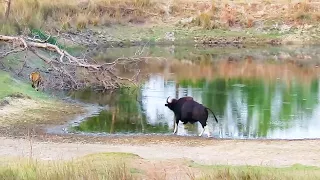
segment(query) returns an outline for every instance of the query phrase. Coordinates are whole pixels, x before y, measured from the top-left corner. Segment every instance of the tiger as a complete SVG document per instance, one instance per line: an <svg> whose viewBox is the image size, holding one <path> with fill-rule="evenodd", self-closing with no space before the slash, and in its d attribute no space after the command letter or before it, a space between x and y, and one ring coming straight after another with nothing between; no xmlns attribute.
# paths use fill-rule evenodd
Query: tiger
<svg viewBox="0 0 320 180"><path fill-rule="evenodd" d="M40 72L32 72L29 77L32 82L32 88L35 88L36 91L40 90L38 89L40 85L41 83L42 85L42 78L40 74Z"/></svg>

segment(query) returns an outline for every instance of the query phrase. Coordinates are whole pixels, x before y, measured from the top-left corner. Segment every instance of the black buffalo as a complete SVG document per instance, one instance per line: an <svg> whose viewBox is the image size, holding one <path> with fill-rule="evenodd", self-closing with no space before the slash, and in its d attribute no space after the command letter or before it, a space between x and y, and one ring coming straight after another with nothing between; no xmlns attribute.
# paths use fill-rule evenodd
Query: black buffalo
<svg viewBox="0 0 320 180"><path fill-rule="evenodd" d="M199 136L202 136L203 133L207 124L208 114L208 110L210 110L214 117L217 123L218 123L218 121L212 110L195 101L192 97L183 97L177 100L178 99L171 99L169 103L169 96L167 99L167 104L164 105L174 112L175 116L175 122L174 135L177 131L177 127L179 122L179 120L183 122L183 124L189 123L194 124L194 123L199 121L202 126L203 129Z"/></svg>

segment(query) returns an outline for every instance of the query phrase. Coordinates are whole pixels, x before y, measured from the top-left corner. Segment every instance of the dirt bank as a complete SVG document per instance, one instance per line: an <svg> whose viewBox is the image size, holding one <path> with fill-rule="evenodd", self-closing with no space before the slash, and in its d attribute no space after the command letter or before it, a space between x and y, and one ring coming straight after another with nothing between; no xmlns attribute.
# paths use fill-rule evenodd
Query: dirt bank
<svg viewBox="0 0 320 180"><path fill-rule="evenodd" d="M29 125L37 123L38 124L44 123L47 124L58 124L67 120L79 114L83 114L87 112L84 106L74 103L68 103L61 100L51 100L47 99L45 100L37 99L33 99L29 97L19 93L19 97L15 96L10 96L6 97L2 100L3 104L0 108L0 115L1 113L0 122L0 127L11 127L13 126L29 124Z"/></svg>
<svg viewBox="0 0 320 180"><path fill-rule="evenodd" d="M202 164L245 165L262 165L279 167L292 165L297 163L307 165L320 166L320 140L302 141L230 141L232 140L221 141L211 140L211 145L206 145L193 147L182 145L167 143L148 145L135 145L123 144L119 145L111 144L69 143L60 143L33 141L21 139L14 139L2 137L0 147L0 156L7 156L5 157L16 156L29 157L32 146L32 156L39 159L46 160L64 160L82 156L89 154L103 152L125 152L137 154L143 158L151 160L182 159L189 159Z"/></svg>

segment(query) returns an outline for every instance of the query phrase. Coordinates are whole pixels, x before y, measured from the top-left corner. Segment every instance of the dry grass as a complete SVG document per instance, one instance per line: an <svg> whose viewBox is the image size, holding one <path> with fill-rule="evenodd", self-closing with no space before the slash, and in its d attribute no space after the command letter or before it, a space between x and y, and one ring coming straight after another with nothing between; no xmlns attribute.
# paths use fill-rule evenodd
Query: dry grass
<svg viewBox="0 0 320 180"><path fill-rule="evenodd" d="M12 180L16 179L23 180L34 180L38 179L47 180L58 180L63 179L74 180L79 179L96 180L101 179L114 180L153 179L153 180L176 179L205 180L213 179L220 180L258 180L281 179L301 180L304 179L318 179L320 176L320 169L316 167L309 167L300 165L296 165L285 168L280 168L249 166L205 166L189 162L189 166L188 170L179 171L170 169L175 166L184 167L188 165L188 161L181 164L177 163L176 160L168 160L167 165L163 166L162 171L160 168L164 162L162 161L150 163L148 160L141 159L140 157L133 154L121 153L101 153L90 155L69 161L38 161L30 159L2 159L0 169L0 179Z"/></svg>
<svg viewBox="0 0 320 180"><path fill-rule="evenodd" d="M16 163L10 163L5 166L0 167L0 179L12 180L16 179L23 180L35 180L39 179L46 180L60 180L64 179L73 180L84 179L91 180L104 179L111 180L115 179L124 180L129 180L136 179L129 171L129 169L124 161L123 162L124 158L113 156L111 156L116 158L108 158L108 155L104 156L98 156L105 161L98 160L93 158L86 158L79 160L75 160L66 162L60 161L46 161L24 160L20 160Z"/></svg>
<svg viewBox="0 0 320 180"><path fill-rule="evenodd" d="M214 1L211 2L208 7L201 11L200 11L199 7L192 7L198 11L203 12L196 16L195 24L204 28L204 29L221 27L226 28L234 27L249 28L254 27L257 22L265 22L266 25L269 22L279 22L293 26L305 24L319 24L319 16L320 4L309 2L303 0L303 1L286 2L264 1L253 3L234 2L226 1L222 2Z"/></svg>
<svg viewBox="0 0 320 180"><path fill-rule="evenodd" d="M89 1L85 0L81 1L75 0L59 0L55 1L47 0L12 0L12 6L9 18L9 22L7 26L1 28L1 31L5 34L11 34L18 31L22 33L25 28L40 28L49 29L53 28L61 29L72 28L80 29L87 28L88 25L96 26L101 25L105 25L107 21L115 22L119 23L128 22L132 19L136 19L142 17L147 18L151 16L155 13L157 14L157 6L149 0L124 0L120 1L112 0L97 0ZM2 21L3 22L6 3L1 3L0 12Z"/></svg>
<svg viewBox="0 0 320 180"><path fill-rule="evenodd" d="M183 18L190 17L194 17L194 23L190 24L200 26L206 29L231 27L235 27L239 26L245 28L254 27L256 22L265 21L279 20L285 23L298 24L309 23L313 24L319 22L319 5L305 1L296 2L280 1L268 1L264 0L259 2L249 4L248 2L236 1L214 1L204 0L198 1L180 0L170 1L148 0L80 0L59 0L55 1L47 0L13 0L8 23L4 23L5 3L0 3L0 18L2 22L0 28L0 32L7 34L13 34L17 32L23 32L28 29L33 28L41 28L47 30L54 28L61 30L73 28L78 30L92 26L101 26L116 23L157 23L165 19L169 23L175 23Z"/></svg>
<svg viewBox="0 0 320 180"><path fill-rule="evenodd" d="M274 172L262 171L253 169L249 170L243 169L245 170L235 170L231 168L224 168L226 169L218 170L214 171L205 175L198 179L201 180L207 180L211 179L220 180L261 180L280 179L287 179L289 178L285 175L274 174Z"/></svg>
<svg viewBox="0 0 320 180"><path fill-rule="evenodd" d="M199 26L203 27L205 29L212 29L214 26L214 24L211 19L214 17L211 14L207 13L202 13L195 19L194 23Z"/></svg>
<svg viewBox="0 0 320 180"><path fill-rule="evenodd" d="M200 180L207 180L211 179L220 180L268 180L272 179L293 180L305 180L303 179L314 180L319 179L320 175L320 169L317 167L311 167L299 165L292 165L294 166L283 168L264 167L250 166L209 166L205 167L204 174L202 177L198 178Z"/></svg>

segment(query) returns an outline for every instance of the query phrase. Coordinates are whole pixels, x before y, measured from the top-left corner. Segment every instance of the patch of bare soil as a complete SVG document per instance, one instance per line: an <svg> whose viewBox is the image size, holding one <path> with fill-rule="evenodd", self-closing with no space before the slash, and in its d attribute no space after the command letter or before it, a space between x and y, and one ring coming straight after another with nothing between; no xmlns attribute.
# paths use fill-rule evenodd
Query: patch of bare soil
<svg viewBox="0 0 320 180"><path fill-rule="evenodd" d="M3 136L26 136L30 130L35 131L41 129L45 126L57 125L62 124L71 119L77 116L87 113L85 107L75 103L68 103L58 100L45 100L33 99L29 97L25 96L15 95L6 97L1 101L0 110L0 134Z"/></svg>
<svg viewBox="0 0 320 180"><path fill-rule="evenodd" d="M131 145L127 144L91 143L84 143L78 142L68 143L48 142L23 139L15 139L2 137L0 147L0 156L7 156L5 157L16 156L27 157L31 156L38 159L47 160L66 160L94 153L107 152L123 152L136 154L145 159L152 160L188 159L202 164L215 165L260 165L281 167L282 166L289 166L297 163L307 165L320 166L320 140L282 141L260 141L256 140L252 141L234 140L211 140L210 145L190 146L169 143ZM188 139L183 140L188 142Z"/></svg>
<svg viewBox="0 0 320 180"><path fill-rule="evenodd" d="M7 126L13 125L13 124L25 122L26 118L27 120L26 113L24 112L30 111L32 109L38 109L41 107L41 103L38 102L29 98L25 98L21 97L22 98L16 97L7 97L2 100L2 106L0 106L0 113L1 115L0 120L0 124L2 127ZM36 120L38 118L34 116L35 117L28 117L28 119ZM31 116L35 115L32 113L27 113Z"/></svg>

